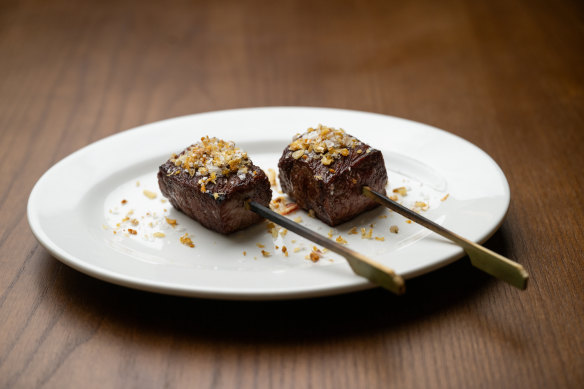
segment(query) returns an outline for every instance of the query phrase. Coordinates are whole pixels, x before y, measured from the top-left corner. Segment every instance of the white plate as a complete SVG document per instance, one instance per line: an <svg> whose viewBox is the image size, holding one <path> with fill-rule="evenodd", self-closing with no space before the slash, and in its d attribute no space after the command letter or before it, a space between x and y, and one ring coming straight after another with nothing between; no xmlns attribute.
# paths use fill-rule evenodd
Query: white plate
<svg viewBox="0 0 584 389"><path fill-rule="evenodd" d="M328 252L317 264L304 258L312 248L311 243L290 233L275 239L266 232L266 222L226 237L209 231L163 202L156 181L157 169L170 155L197 141L201 136L210 135L233 141L247 151L255 163L265 169L276 168L279 157L293 135L319 123L343 128L363 141L383 151L390 180L388 190L405 185L409 194L401 199L407 206L421 200L431 206L423 215L474 241L483 242L495 232L506 214L510 199L508 183L498 165L479 148L460 138L444 131L412 121L371 113L323 108L271 107L221 111L181 117L146 125L111 136L81 149L51 167L35 185L28 202L28 219L34 235L47 250L64 263L86 274L120 285L154 292L207 298L261 300L322 296L370 288L373 284L353 274L343 258ZM290 215L325 235L332 232L335 239L339 234L349 242L349 246L391 267L407 279L441 267L463 256L462 249L385 209L379 208L333 229L299 211ZM373 223L373 236L384 240L362 239L360 228L370 229ZM181 244L178 239L186 233L192 238L195 248ZM264 258L257 243L263 244L272 255ZM178 224L174 229L165 221L165 217L176 219ZM144 189L158 193L155 200L144 195ZM390 225L399 226L399 234L389 233ZM286 257L280 250L285 244L290 255ZM153 237L155 232L165 233L163 238ZM356 225L359 234L348 234ZM135 230L137 235L128 234L128 228Z"/></svg>

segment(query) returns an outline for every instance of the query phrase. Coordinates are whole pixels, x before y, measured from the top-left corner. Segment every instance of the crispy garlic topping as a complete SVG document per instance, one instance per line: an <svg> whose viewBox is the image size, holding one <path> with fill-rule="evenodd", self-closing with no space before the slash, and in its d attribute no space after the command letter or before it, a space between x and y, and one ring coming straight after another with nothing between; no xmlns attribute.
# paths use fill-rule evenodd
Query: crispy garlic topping
<svg viewBox="0 0 584 389"><path fill-rule="evenodd" d="M171 174L178 174L182 171L187 172L191 177L196 175L201 176L198 182L201 186L201 192L207 192L205 185L210 182L215 183L216 178L223 176L227 176L234 173L243 179L248 172L251 162L246 152L235 146L236 145L232 142L206 136L201 138L201 141L187 148L184 152L179 155L173 154L169 160L178 168Z"/></svg>
<svg viewBox="0 0 584 389"><path fill-rule="evenodd" d="M292 156L295 160L301 158L306 159L311 158L320 159L323 165L329 165L336 159L349 155L349 150L360 144L358 140L350 135L346 134L343 129L336 129L319 124L317 128L310 128L303 134L298 134L294 137L292 142L288 147L292 152Z"/></svg>

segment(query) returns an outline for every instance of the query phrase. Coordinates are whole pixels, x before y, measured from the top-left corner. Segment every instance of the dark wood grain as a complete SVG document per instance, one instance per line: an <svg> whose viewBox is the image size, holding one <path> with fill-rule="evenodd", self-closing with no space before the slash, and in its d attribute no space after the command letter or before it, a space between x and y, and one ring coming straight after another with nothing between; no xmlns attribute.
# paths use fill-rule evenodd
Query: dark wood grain
<svg viewBox="0 0 584 389"><path fill-rule="evenodd" d="M65 387L158 388L162 387L395 388L426 387L463 388L577 388L584 382L583 168L584 164L584 5L577 1L339 1L334 3L315 1L22 1L0 0L0 279L0 388ZM408 118L446 129L478 145L497 161L510 181L512 200L506 221L486 246L523 264L530 274L530 287L522 293L473 269L465 259L433 273L409 281L406 296L397 297L380 290L312 300L260 303L225 302L171 297L130 290L93 279L62 265L35 241L26 222L26 200L35 182L50 165L77 149L103 137L151 121L210 110L265 105L325 106L371 111Z"/></svg>

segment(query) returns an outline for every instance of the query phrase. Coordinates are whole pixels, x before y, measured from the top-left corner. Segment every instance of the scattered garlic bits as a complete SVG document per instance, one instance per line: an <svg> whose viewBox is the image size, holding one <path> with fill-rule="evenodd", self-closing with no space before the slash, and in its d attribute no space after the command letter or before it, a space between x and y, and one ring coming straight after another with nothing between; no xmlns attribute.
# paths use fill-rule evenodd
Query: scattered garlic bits
<svg viewBox="0 0 584 389"><path fill-rule="evenodd" d="M429 209L429 205L425 202L421 201L415 201L413 211L418 213L421 211L426 211Z"/></svg>
<svg viewBox="0 0 584 389"><path fill-rule="evenodd" d="M407 196L407 190L404 186L397 188L393 189L393 193L397 193L401 195L402 196Z"/></svg>
<svg viewBox="0 0 584 389"><path fill-rule="evenodd" d="M303 134L297 134L288 148L292 153L293 159L319 159L323 165L327 166L334 162L335 160L349 155L349 150L361 143L357 139L345 133L344 129L336 129L319 124L317 128L310 128Z"/></svg>
<svg viewBox="0 0 584 389"><path fill-rule="evenodd" d="M154 199L158 196L157 195L155 192L145 189L144 191L143 189L143 194L150 199Z"/></svg>
<svg viewBox="0 0 584 389"><path fill-rule="evenodd" d="M189 147L179 155L173 154L170 159L177 169L169 174L179 174L185 172L192 176L200 176L198 183L201 187L201 192L207 192L206 185L211 182L215 184L218 177L227 176L232 174L236 174L242 179L249 173L248 169L252 164L246 152L235 146L236 145L232 142L206 136L201 138L201 141Z"/></svg>
<svg viewBox="0 0 584 389"><path fill-rule="evenodd" d="M321 257L322 257L324 253L319 249L315 246L313 246L313 248L310 254L305 257L305 259L308 259L312 261L313 262L318 262Z"/></svg>
<svg viewBox="0 0 584 389"><path fill-rule="evenodd" d="M188 233L185 233L184 235L179 238L180 242L185 245L190 247L194 249L195 245L190 238Z"/></svg>
<svg viewBox="0 0 584 389"><path fill-rule="evenodd" d="M277 239L280 232L280 228L273 223L272 222L268 222L267 225L267 233L271 235L273 239ZM261 247L266 247L262 245Z"/></svg>
<svg viewBox="0 0 584 389"><path fill-rule="evenodd" d="M282 215L286 215L291 213L299 209L297 204L293 202L288 202L284 196L280 196L270 201L270 208L274 211Z"/></svg>
<svg viewBox="0 0 584 389"><path fill-rule="evenodd" d="M276 177L276 173L274 169L270 168L268 168L268 178L271 186L273 187L277 185Z"/></svg>
<svg viewBox="0 0 584 389"><path fill-rule="evenodd" d="M343 238L342 237L340 234L335 240L337 240L335 241L341 244L346 244L349 242Z"/></svg>
<svg viewBox="0 0 584 389"><path fill-rule="evenodd" d="M368 231L364 228L361 228L361 238L364 239L372 239L373 230L371 227Z"/></svg>

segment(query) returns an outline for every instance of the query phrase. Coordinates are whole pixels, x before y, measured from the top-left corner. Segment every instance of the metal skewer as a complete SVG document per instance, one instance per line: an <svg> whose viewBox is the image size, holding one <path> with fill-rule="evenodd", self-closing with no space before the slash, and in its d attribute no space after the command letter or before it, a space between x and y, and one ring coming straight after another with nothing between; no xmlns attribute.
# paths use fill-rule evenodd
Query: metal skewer
<svg viewBox="0 0 584 389"><path fill-rule="evenodd" d="M247 201L245 204L246 208L255 212L267 219L289 230L346 258L351 268L356 274L366 278L376 284L397 294L403 294L405 291L405 283L402 277L398 275L391 269L381 264L376 262L357 252L339 244L291 220L254 201Z"/></svg>
<svg viewBox="0 0 584 389"><path fill-rule="evenodd" d="M462 247L469 257L473 266L522 290L527 288L528 274L525 269L521 265L461 236L393 201L387 197L366 186L362 188L362 193L366 196L409 219L452 241Z"/></svg>

